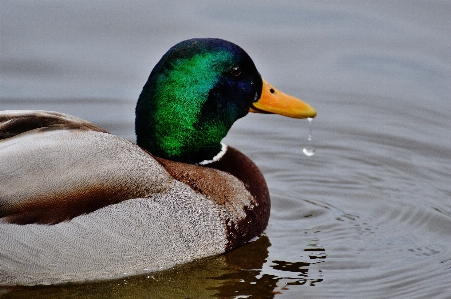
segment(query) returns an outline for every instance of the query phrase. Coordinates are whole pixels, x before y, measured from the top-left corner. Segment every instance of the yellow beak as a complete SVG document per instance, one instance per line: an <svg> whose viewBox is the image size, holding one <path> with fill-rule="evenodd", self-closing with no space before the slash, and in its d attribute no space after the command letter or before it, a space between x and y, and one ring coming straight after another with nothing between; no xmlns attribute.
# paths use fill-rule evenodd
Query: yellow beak
<svg viewBox="0 0 451 299"><path fill-rule="evenodd" d="M284 93L276 89L263 79L262 93L260 99L252 104L249 110L250 112L259 113L272 113L290 117L295 118L314 118L317 114L316 110L313 107L299 99L290 95Z"/></svg>

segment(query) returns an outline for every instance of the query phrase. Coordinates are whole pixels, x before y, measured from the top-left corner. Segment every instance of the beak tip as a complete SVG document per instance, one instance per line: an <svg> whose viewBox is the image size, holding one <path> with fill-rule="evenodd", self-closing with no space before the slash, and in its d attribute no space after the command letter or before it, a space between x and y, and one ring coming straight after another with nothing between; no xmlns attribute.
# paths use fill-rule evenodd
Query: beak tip
<svg viewBox="0 0 451 299"><path fill-rule="evenodd" d="M317 116L317 112L316 109L315 109L309 105L308 106L308 107L303 109L299 114L298 118L315 118Z"/></svg>
<svg viewBox="0 0 451 299"><path fill-rule="evenodd" d="M313 118L317 116L317 111L313 108L312 107L312 111L310 116L307 117L312 118Z"/></svg>

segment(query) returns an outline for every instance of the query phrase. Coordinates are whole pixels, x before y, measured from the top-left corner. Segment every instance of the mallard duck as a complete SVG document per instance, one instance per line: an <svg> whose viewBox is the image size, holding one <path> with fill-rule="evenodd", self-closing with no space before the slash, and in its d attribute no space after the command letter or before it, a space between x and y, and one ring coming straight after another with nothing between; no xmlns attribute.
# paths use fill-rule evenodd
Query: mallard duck
<svg viewBox="0 0 451 299"><path fill-rule="evenodd" d="M185 40L172 47L154 67L139 97L136 108L136 144L108 133L100 127L76 117L61 113L44 111L5 111L0 113L0 285L23 285L48 284L116 278L165 269L203 257L224 253L246 243L263 232L267 225L270 212L269 192L263 175L252 161L238 150L221 142L234 122L249 112L274 113L295 118L315 117L316 111L303 101L283 93L262 79L252 60L242 48L226 40L206 38Z"/></svg>

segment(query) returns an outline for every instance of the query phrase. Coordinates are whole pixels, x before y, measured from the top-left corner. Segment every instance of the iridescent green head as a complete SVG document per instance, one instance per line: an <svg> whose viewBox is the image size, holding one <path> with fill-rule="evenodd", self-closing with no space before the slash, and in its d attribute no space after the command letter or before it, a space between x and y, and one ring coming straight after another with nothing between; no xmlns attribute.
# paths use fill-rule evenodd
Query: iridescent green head
<svg viewBox="0 0 451 299"><path fill-rule="evenodd" d="M181 42L170 49L161 59L153 69L145 85L137 103L135 127L138 145L157 156L177 161L194 163L213 158L221 149L221 141L225 136L234 122L248 113L253 102L259 99L262 91L262 79L253 62L246 52L236 45L227 41L219 39L192 39Z"/></svg>

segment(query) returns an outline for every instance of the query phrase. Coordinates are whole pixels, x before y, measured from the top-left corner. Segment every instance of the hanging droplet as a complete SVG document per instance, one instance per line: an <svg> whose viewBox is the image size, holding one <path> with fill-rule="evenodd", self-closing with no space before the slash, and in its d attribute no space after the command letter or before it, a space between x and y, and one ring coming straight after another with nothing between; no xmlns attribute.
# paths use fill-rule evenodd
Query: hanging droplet
<svg viewBox="0 0 451 299"><path fill-rule="evenodd" d="M314 155L315 153L315 148L310 146L307 146L303 148L303 152L306 156L310 157Z"/></svg>
<svg viewBox="0 0 451 299"><path fill-rule="evenodd" d="M308 118L309 123L309 127L308 144L303 149L303 153L308 157L310 157L314 155L315 153L315 149L312 144L312 124L313 118Z"/></svg>

